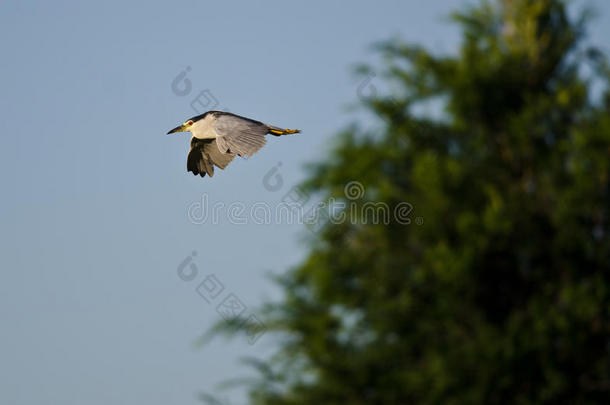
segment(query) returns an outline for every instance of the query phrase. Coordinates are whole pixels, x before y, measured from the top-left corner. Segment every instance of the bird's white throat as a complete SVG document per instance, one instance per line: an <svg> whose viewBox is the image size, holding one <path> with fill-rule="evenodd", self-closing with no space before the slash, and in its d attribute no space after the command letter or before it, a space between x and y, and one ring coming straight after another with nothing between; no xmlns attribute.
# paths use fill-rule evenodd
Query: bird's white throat
<svg viewBox="0 0 610 405"><path fill-rule="evenodd" d="M213 125L216 119L211 113L202 119L198 120L191 126L190 131L193 135L195 137L199 139L214 139L218 136L213 127Z"/></svg>

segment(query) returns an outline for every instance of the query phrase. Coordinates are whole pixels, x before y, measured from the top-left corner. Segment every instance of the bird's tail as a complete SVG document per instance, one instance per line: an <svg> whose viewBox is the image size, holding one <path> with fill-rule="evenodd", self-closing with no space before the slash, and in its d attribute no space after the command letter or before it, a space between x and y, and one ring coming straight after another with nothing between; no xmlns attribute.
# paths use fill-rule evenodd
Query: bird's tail
<svg viewBox="0 0 610 405"><path fill-rule="evenodd" d="M292 134L296 133L300 133L301 131L297 129L285 129L269 125L268 126L268 133L277 136Z"/></svg>

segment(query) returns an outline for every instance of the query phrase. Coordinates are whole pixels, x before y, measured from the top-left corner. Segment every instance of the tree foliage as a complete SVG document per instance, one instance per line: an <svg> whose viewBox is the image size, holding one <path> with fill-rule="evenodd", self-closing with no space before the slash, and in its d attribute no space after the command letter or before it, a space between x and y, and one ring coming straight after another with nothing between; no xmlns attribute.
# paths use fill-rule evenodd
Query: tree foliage
<svg viewBox="0 0 610 405"><path fill-rule="evenodd" d="M390 40L378 47L386 62L385 78L398 96L365 100L364 106L383 119L383 131L372 133L353 127L342 132L339 144L326 161L313 165L306 189L345 201L344 185L358 180L366 190L361 198L349 202L359 207L368 202L382 202L393 208L405 201L413 205L412 218L423 217L424 224L403 224L393 216L389 224L376 224L363 218L328 224L313 239L308 259L279 280L287 293L283 302L267 305L268 323L282 338L282 345L270 363L257 364L261 376L250 392L254 404L569 404L608 403L610 396L610 94L607 86L610 76L604 55L584 44L587 14L575 19L568 14L564 0L508 0L483 2L452 17L462 27L463 41L456 55L436 55L421 47ZM444 107L442 117L432 118L417 113L420 104L431 101Z"/></svg>

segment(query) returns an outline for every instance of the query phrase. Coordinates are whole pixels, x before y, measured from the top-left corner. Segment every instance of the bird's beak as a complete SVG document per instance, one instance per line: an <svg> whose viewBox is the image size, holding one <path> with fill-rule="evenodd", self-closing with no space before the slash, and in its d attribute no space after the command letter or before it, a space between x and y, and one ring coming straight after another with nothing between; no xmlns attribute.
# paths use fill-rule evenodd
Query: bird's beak
<svg viewBox="0 0 610 405"><path fill-rule="evenodd" d="M184 132L185 126L184 124L181 125L169 131L167 134L171 134L177 132Z"/></svg>

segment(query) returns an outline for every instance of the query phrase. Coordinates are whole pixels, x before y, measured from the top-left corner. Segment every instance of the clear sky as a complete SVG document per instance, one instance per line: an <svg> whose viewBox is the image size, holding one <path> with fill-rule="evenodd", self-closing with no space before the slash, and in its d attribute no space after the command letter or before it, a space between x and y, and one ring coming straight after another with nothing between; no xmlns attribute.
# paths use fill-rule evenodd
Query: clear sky
<svg viewBox="0 0 610 405"><path fill-rule="evenodd" d="M279 298L279 292L265 276L269 272L282 273L305 257L308 231L299 224L233 224L223 214L217 223L199 221L197 203L220 204L242 203L249 210L256 202L275 206L305 174L303 164L324 157L338 130L357 116L345 107L358 101L358 80L350 72L355 63L377 61L369 46L374 42L396 36L431 47L438 52L455 52L457 28L444 17L464 0L315 2L93 1L0 1L0 45L4 54L0 62L0 174L2 181L0 251L0 404L195 404L197 391L211 391L224 379L252 374L237 360L242 356L262 356L274 350L274 338L265 334L251 346L243 337L229 342L218 338L204 348L195 348L196 340L208 327L221 318L215 307L232 292L251 314L265 298ZM280 126L303 129L302 135L269 139L268 145L249 160L237 159L224 171L204 180L186 173L188 134L165 135L167 131L196 113L190 104L203 90L217 107ZM607 48L610 31L610 3L599 0L592 2L602 14L591 27L592 41ZM209 304L196 291L197 286L211 273L225 289ZM197 274L193 281L183 281L176 272L182 263L183 276L194 264ZM189 83L176 77L185 71Z"/></svg>

